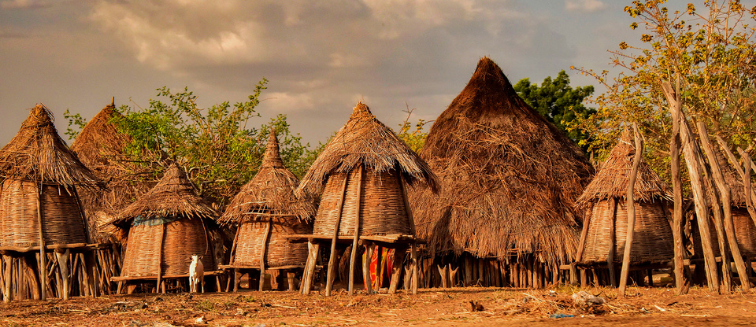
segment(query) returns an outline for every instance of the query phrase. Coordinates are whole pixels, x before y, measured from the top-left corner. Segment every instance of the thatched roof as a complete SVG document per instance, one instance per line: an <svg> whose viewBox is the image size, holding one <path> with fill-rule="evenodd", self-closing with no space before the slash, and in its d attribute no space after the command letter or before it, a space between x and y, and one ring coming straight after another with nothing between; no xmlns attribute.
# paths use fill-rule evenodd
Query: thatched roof
<svg viewBox="0 0 756 327"><path fill-rule="evenodd" d="M593 169L581 150L521 99L499 67L490 58L484 57L467 85L435 122L420 154L441 179L442 191L437 197L422 190L413 190L410 199L419 235L427 240L432 251L461 253L468 252L479 257L521 255L539 252L544 260L565 262L573 255L577 244L578 215L574 208L574 202L590 179Z"/></svg>
<svg viewBox="0 0 756 327"><path fill-rule="evenodd" d="M622 199L626 198L629 179L635 153L634 143L632 135L629 131L625 130L617 144L612 150L591 182L577 201L578 207L584 207L589 204L612 198ZM642 160L639 166L634 188L634 200L640 202L653 202L659 200L673 201L669 188L665 182Z"/></svg>
<svg viewBox="0 0 756 327"><path fill-rule="evenodd" d="M298 192L307 192L311 194L316 194L321 192L331 173L347 173L361 164L374 173L396 170L403 174L405 180L409 185L422 184L430 187L433 192L438 191L438 183L436 177L426 163L400 139L395 134L391 129L376 119L367 106L360 102L356 106L347 122L326 146L301 181Z"/></svg>
<svg viewBox="0 0 756 327"><path fill-rule="evenodd" d="M172 217L193 218L205 218L214 220L217 216L216 212L206 200L196 194L194 186L188 178L185 172L176 164L172 164L166 171L162 179L146 194L127 207L112 224L119 226L127 225L131 220L137 217L148 219Z"/></svg>
<svg viewBox="0 0 756 327"><path fill-rule="evenodd" d="M60 137L54 125L54 120L51 112L41 103L32 108L27 119L23 122L17 135L5 146L0 151L0 170L4 178L22 179L36 181L42 180L46 183L56 184L68 188L73 186L98 187L99 182L96 176L86 167L81 163L77 157Z"/></svg>
<svg viewBox="0 0 756 327"><path fill-rule="evenodd" d="M739 162L729 163L721 149L715 148L715 153L722 171L726 184L729 186L731 195L731 202L734 207L746 208L746 201L743 180L732 165L739 165Z"/></svg>
<svg viewBox="0 0 756 327"><path fill-rule="evenodd" d="M119 132L117 128L111 121L114 117L122 116L115 109L115 104L111 102L89 121L76 138L72 144L71 150L75 152L83 163L92 170L99 171L105 173L114 168L112 162L122 160L124 148L131 142L130 136Z"/></svg>
<svg viewBox="0 0 756 327"><path fill-rule="evenodd" d="M250 220L266 218L258 214L274 214L278 218L295 217L302 221L309 221L316 212L315 200L307 195L300 199L295 196L294 192L299 183L295 175L285 167L279 153L279 146L275 131L271 130L270 136L260 169L253 179L243 186L227 207L223 215L218 221L223 224L239 223Z"/></svg>

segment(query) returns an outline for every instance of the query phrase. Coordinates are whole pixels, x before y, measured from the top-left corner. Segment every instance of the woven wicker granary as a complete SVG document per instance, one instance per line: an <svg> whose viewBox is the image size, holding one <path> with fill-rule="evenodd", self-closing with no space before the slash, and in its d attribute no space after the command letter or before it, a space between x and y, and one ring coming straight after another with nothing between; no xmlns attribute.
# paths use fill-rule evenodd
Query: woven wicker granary
<svg viewBox="0 0 756 327"><path fill-rule="evenodd" d="M207 202L195 194L194 186L189 180L184 171L174 164L167 169L162 179L149 192L127 207L114 223L122 228L126 225L130 226L128 240L121 277L157 277L159 273L166 277L187 275L192 254L201 255L205 271L216 270L216 263L213 257L213 247L209 240L209 230L217 227L214 220L217 215Z"/></svg>
<svg viewBox="0 0 756 327"><path fill-rule="evenodd" d="M430 187L431 191L437 191L437 181L427 164L401 141L391 130L376 119L365 104L358 103L348 121L329 143L303 179L299 189L313 193L322 191L321 200L315 220L313 234L321 236L332 236L340 211L339 235L354 235L358 214L360 223L360 235L412 234L411 223L405 205L405 187L402 182L407 184L422 183ZM345 202L340 206L342 195Z"/></svg>
<svg viewBox="0 0 756 327"><path fill-rule="evenodd" d="M0 169L4 178L0 195L0 246L39 246L38 185L43 184L40 200L42 229L46 245L87 243L86 227L77 194L77 188L88 188L97 189L98 183L96 178L67 147L58 134L53 122L52 115L44 105L37 105L23 123L17 135L4 147L0 150Z"/></svg>
<svg viewBox="0 0 756 327"><path fill-rule="evenodd" d="M627 227L626 191L635 151L630 133L625 131L618 143L611 152L601 168L578 201L578 206L589 210L586 224L582 227L587 230L581 262L586 264L597 263L606 263L611 247L614 246L614 262L620 263L624 252ZM667 262L673 258L673 237L666 207L671 201L671 195L667 186L645 162L641 161L634 187L635 209L636 213L633 242L630 255L630 264L637 264ZM615 234L612 240L612 229Z"/></svg>
<svg viewBox="0 0 756 327"><path fill-rule="evenodd" d="M279 152L279 147L275 132L271 131L269 139L260 169L253 179L245 185L229 204L219 222L226 225L237 224L238 228L234 253L232 253L231 266L242 267L258 267L265 247L265 267L270 268L289 266L304 266L308 255L306 243L291 243L284 236L290 234L308 234L312 232L311 219L315 212L315 200L311 197L298 198L293 194L300 181L283 164Z"/></svg>

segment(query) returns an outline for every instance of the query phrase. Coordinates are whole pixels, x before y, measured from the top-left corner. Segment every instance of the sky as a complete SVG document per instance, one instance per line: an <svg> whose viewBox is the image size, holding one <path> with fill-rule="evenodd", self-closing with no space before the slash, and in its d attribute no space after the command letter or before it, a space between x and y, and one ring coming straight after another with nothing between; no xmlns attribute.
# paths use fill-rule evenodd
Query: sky
<svg viewBox="0 0 756 327"><path fill-rule="evenodd" d="M622 9L632 1L606 0L289 0L225 0L142 0L0 0L0 144L6 144L15 134L33 106L41 102L53 111L61 137L68 124L62 113L68 109L89 119L114 98L116 106L147 107L162 85L176 91L187 87L198 96L198 103L205 108L224 101L243 102L263 77L270 80L257 109L261 117L252 119L247 126L259 126L278 114L286 114L292 130L312 145L325 140L345 123L358 100L367 104L378 119L394 129L406 118L405 108L415 108L411 120L434 120L465 86L481 57L490 56L502 69L513 84L525 77L536 83L565 69L571 77L571 86L595 85L595 81L569 70L571 66L611 71L609 50L617 49L620 41L636 41L641 35L628 27L633 21ZM670 1L668 7L684 10L686 1Z"/></svg>

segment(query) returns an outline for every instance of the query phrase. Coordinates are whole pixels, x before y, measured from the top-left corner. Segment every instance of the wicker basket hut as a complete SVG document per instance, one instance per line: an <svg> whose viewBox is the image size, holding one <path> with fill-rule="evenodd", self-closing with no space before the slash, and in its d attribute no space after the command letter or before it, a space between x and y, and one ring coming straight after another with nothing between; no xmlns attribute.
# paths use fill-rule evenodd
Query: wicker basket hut
<svg viewBox="0 0 756 327"><path fill-rule="evenodd" d="M392 130L377 120L366 104L358 103L349 119L326 146L301 181L298 191L302 194L321 194L321 201L314 221L313 234L308 238L331 240L331 257L329 262L326 294L330 293L332 281L336 241L343 240L352 243L349 290L352 291L355 255L359 240L367 242L380 242L389 246L403 242L415 244L414 222L406 199L406 186L426 186L434 193L438 188L436 177L425 162L394 134ZM311 282L312 274L305 278L304 293L308 292L308 277ZM314 268L314 257L311 253L308 269ZM393 279L391 292L395 290L397 278Z"/></svg>
<svg viewBox="0 0 756 327"><path fill-rule="evenodd" d="M108 242L113 241L124 244L126 236L118 232L122 231L109 223L128 205L149 190L149 184L135 181L142 170L129 162L124 154L124 149L131 141L130 136L119 132L112 119L121 116L115 109L114 102L111 102L89 121L76 138L72 144L71 149L88 168L101 180L105 182L108 188L106 192L85 190L80 191L82 204L88 219L90 238L99 242Z"/></svg>
<svg viewBox="0 0 756 327"><path fill-rule="evenodd" d="M201 254L206 276L214 274L216 269L213 245L210 239L210 230L218 228L215 222L217 214L210 204L195 193L195 188L183 170L177 164L172 164L166 171L157 185L136 201L127 207L112 223L118 227L128 230L128 245L125 252L121 276L110 280L121 282L134 281L157 280L160 289L165 292L165 279L177 279L187 276L192 254ZM119 283L119 293L122 288L123 283Z"/></svg>
<svg viewBox="0 0 756 327"><path fill-rule="evenodd" d="M627 232L627 212L626 201L627 187L635 150L631 133L626 130L594 178L577 201L577 207L587 212L583 228L584 238L579 246L577 261L582 265L589 266L608 265L611 256L612 263L617 264L622 262ZM645 161L641 161L634 186L635 216L634 236L630 256L630 265L637 267L669 262L674 257L673 242L668 206L673 199L668 187Z"/></svg>
<svg viewBox="0 0 756 327"><path fill-rule="evenodd" d="M13 265L24 264L31 269L45 265L48 256L38 256L34 262L28 256L34 256L33 252L40 251L40 241L46 249L56 248L66 263L72 250L75 256L85 256L82 252L88 245L86 218L80 204L77 192L84 188L96 189L100 187L97 177L79 161L60 137L54 125L52 113L42 104L34 107L15 137L0 150L0 171L2 175L2 186L0 192L0 241L6 273ZM69 276L77 277L83 270L69 271L65 265L63 271L57 269L56 274L63 279L65 285L47 280L45 276L26 276L35 280L24 280L23 276L15 275L14 279L5 281L4 299L33 297L45 299L45 293L39 291L40 282L53 290L53 295L68 298L68 288L83 295L89 294L89 284L68 287ZM37 287L26 288L28 292L20 292L19 285L33 282Z"/></svg>
<svg viewBox="0 0 756 327"><path fill-rule="evenodd" d="M462 277L467 284L530 286L543 285L545 275L550 274L555 282L560 275L557 270L560 264L570 262L574 256L578 239L579 215L574 208L574 200L579 197L593 173L593 169L581 150L519 97L502 70L490 59L485 57L480 60L468 84L433 124L420 155L441 178L442 191L437 197L424 190L411 192L410 201L416 220L419 237L427 240L432 259L464 266ZM426 285L430 286L430 268L426 266Z"/></svg>
<svg viewBox="0 0 756 327"><path fill-rule="evenodd" d="M299 182L296 176L285 167L279 153L279 146L275 131L271 130L270 136L260 169L253 179L249 181L231 201L219 221L222 226L233 225L238 226L231 255L230 264L222 267L238 270L245 269L260 269L261 277L267 269L288 272L290 290L293 290L293 271L303 269L308 256L307 243L292 243L284 236L290 234L308 234L312 232L311 220L316 211L315 199L311 197L298 198L293 194ZM262 289L264 278L260 277L260 289ZM238 279L234 285L234 292L238 287Z"/></svg>

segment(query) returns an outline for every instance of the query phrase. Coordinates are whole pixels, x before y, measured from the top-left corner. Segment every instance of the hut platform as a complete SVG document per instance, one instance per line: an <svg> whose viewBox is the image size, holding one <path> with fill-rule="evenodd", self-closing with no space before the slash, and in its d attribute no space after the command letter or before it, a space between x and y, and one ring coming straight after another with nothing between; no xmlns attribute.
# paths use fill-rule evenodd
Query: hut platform
<svg viewBox="0 0 756 327"><path fill-rule="evenodd" d="M240 284L242 275L246 273L251 278L254 276L263 276L266 274L260 273L261 268L259 265L233 263L226 265L219 265L219 268L225 271L233 271L233 280L229 278L225 291L227 292L231 291L231 283L233 283L233 292L237 292ZM286 266L265 267L265 272L275 272L276 277L280 276L281 277L286 276L289 291L296 291L296 272L304 270L307 267L304 265L284 265ZM258 280L258 282L264 283L264 280ZM276 282L276 285L281 285L281 282ZM271 284L271 289L277 288L281 287L273 287ZM271 274L271 280L275 277ZM253 274L253 272L258 272L257 274ZM263 288L257 288L263 291ZM322 269L322 266L317 268Z"/></svg>
<svg viewBox="0 0 756 327"><path fill-rule="evenodd" d="M412 235L400 234L391 234L389 235L359 236L359 240L368 241L377 243L398 244L424 244L425 242L416 238ZM325 240L332 240L334 236L330 235L295 234L292 234L283 236L292 241ZM336 238L337 242L344 243L352 243L355 237L351 235L343 235Z"/></svg>
<svg viewBox="0 0 756 327"><path fill-rule="evenodd" d="M174 274L170 275L163 275L159 277L157 275L139 276L123 276L111 277L109 281L119 283L115 294L122 294L125 285L127 294L132 294L138 284L153 281L160 284L159 287L155 287L155 292L166 293L166 281L178 281L184 279L188 280L190 274ZM222 288L221 277L226 275L225 270L217 270L213 271L204 271L204 277L215 277L216 287L219 292ZM137 282L134 284L129 284L129 282Z"/></svg>
<svg viewBox="0 0 756 327"><path fill-rule="evenodd" d="M93 244L79 243L72 244L64 244L46 245L45 248L47 250L59 251L68 249L71 250L88 250L105 249L109 249L113 246L108 243L97 243ZM5 255L13 252L17 253L36 252L40 250L39 246L22 247L14 246L0 246L0 254Z"/></svg>

